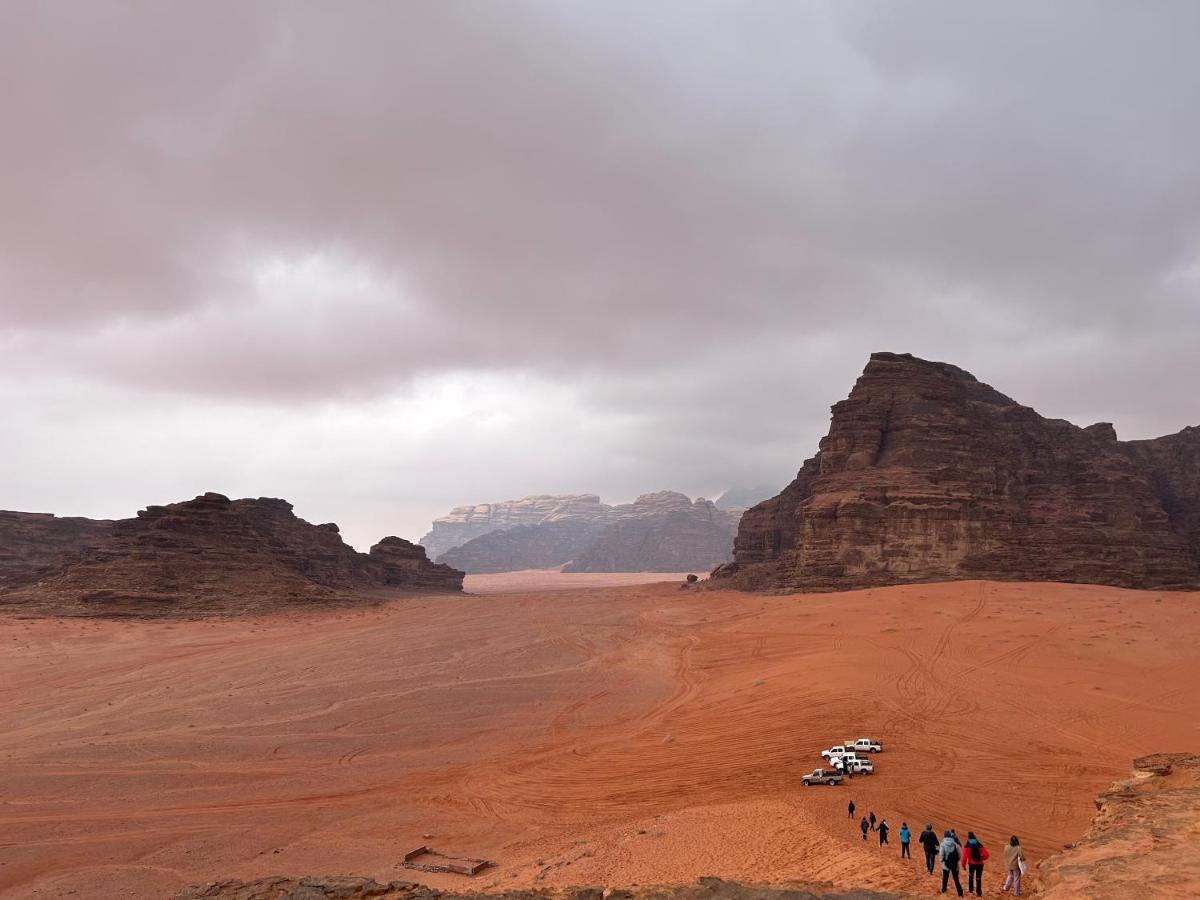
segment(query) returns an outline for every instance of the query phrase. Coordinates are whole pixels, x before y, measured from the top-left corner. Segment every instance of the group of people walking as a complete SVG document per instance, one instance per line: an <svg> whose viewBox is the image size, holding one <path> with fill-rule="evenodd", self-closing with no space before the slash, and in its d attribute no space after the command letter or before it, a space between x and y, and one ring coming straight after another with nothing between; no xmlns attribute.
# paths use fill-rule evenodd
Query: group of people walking
<svg viewBox="0 0 1200 900"><path fill-rule="evenodd" d="M954 829L945 830L940 840L932 824L928 823L917 839L924 851L926 867L929 874L934 874L935 864L941 866L941 893L947 893L951 878L960 898L965 894L960 878L960 870L965 867L968 877L967 892L982 896L982 881L985 862L990 858L989 852L971 831L963 843ZM1017 897L1021 895L1021 880L1026 868L1025 855L1017 836L1013 835L1004 849L1004 863L1007 877L1001 890L1005 892L1012 890ZM890 828L885 819L878 820L872 810L868 815L861 818L859 825L863 840L867 842L870 831L877 833L880 846L889 845ZM900 858L911 858L910 850L911 832L906 822L902 822L899 830ZM852 799L848 805L848 817L854 819L856 807Z"/></svg>

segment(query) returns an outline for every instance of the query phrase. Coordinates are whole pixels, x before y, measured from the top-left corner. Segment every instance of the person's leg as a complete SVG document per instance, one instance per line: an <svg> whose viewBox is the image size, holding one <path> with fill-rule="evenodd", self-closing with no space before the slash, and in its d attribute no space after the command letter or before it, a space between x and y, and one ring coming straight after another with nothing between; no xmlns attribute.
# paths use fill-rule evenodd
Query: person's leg
<svg viewBox="0 0 1200 900"><path fill-rule="evenodd" d="M952 870L952 874L958 896L962 897L964 894L963 888L960 880L959 871L957 868Z"/></svg>
<svg viewBox="0 0 1200 900"><path fill-rule="evenodd" d="M1021 889L1022 873L1018 870L1013 873L1014 876L1015 896L1021 896Z"/></svg>
<svg viewBox="0 0 1200 900"><path fill-rule="evenodd" d="M928 873L933 874L934 870L935 854L926 850L926 861Z"/></svg>
<svg viewBox="0 0 1200 900"><path fill-rule="evenodd" d="M968 882L967 891L969 892L973 892L975 888L976 866L972 864L967 865Z"/></svg>
<svg viewBox="0 0 1200 900"><path fill-rule="evenodd" d="M950 872L948 869L942 869L942 883L941 892L946 894Z"/></svg>

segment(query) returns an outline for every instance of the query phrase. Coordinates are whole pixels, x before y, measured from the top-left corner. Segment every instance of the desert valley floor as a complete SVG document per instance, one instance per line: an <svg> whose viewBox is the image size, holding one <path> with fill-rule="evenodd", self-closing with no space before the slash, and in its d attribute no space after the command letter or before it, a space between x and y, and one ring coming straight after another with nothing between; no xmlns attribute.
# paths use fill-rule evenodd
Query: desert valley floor
<svg viewBox="0 0 1200 900"><path fill-rule="evenodd" d="M588 587L606 576L539 579L508 575L469 578L470 596L398 600L387 605L273 618L157 622L4 618L0 629L0 896L164 897L193 882L271 874L354 873L385 879L420 876L396 866L405 851L420 845L497 862L480 876L420 875L428 883L464 888L689 882L701 873L771 883L818 879L840 884L930 891L921 864L862 841L846 816L848 799L898 825L970 828L995 849L1015 831L1035 861L1083 835L1094 812L1092 796L1126 773L1139 753L1200 748L1200 595L1069 585L966 582L804 596L770 596L679 590L676 583ZM837 788L800 786L824 745L867 734L884 740L876 771ZM998 888L994 863L986 888Z"/></svg>

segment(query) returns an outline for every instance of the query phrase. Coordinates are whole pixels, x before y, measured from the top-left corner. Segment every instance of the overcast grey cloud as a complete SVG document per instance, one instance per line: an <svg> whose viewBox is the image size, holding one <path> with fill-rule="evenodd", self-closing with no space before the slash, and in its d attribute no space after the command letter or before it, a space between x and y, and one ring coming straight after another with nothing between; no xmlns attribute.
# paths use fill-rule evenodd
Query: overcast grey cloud
<svg viewBox="0 0 1200 900"><path fill-rule="evenodd" d="M309 520L336 520L359 546L392 531L414 538L446 506L549 491L596 491L614 501L660 487L710 495L734 483L785 482L825 431L829 405L845 395L871 350L888 349L950 360L1050 416L1115 422L1123 437L1147 437L1200 422L1200 55L1200 6L1192 2L959 4L710 2L158 3L18 2L0 4L0 440L0 507L116 516L206 490L287 496Z"/></svg>

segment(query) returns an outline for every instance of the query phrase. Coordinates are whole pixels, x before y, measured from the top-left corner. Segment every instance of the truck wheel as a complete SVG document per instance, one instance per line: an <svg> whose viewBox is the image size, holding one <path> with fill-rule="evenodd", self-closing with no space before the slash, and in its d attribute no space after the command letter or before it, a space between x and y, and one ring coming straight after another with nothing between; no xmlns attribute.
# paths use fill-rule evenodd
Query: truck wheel
<svg viewBox="0 0 1200 900"><path fill-rule="evenodd" d="M827 780L827 784L831 786L835 785L837 782L835 779L831 778Z"/></svg>
<svg viewBox="0 0 1200 900"><path fill-rule="evenodd" d="M810 781L807 779L802 779L802 783L805 787L810 786Z"/></svg>

